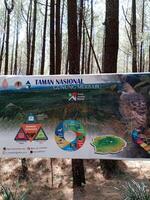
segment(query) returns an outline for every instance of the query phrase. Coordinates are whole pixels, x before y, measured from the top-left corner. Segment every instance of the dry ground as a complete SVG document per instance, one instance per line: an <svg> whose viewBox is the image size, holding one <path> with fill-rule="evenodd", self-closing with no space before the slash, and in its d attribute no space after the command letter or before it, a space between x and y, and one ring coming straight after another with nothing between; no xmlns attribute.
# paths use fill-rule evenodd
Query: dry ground
<svg viewBox="0 0 150 200"><path fill-rule="evenodd" d="M53 184L52 181L51 159L29 159L27 160L29 167L29 181L21 181L18 192L23 190L30 189L28 199L31 200L76 200L80 199L85 200L103 200L107 199L116 200L120 200L121 198L120 193L114 188L123 184L128 180L132 179L137 180L150 181L150 161L126 161L125 175L117 177L115 177L111 180L105 180L102 175L99 165L99 160L85 160L86 176L86 180L87 184L79 190L73 190L72 185L71 167L71 163L69 159L64 160L60 159L52 159L53 167ZM15 190L15 186L19 176L21 168L21 161L18 159L0 159L0 183L11 187L14 192ZM0 196L0 200L2 199Z"/></svg>

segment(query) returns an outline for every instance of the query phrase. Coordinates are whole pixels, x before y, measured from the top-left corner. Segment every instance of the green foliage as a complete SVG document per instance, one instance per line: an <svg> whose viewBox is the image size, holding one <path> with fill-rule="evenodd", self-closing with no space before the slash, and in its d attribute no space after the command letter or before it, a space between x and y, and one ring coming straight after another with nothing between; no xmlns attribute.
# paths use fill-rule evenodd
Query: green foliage
<svg viewBox="0 0 150 200"><path fill-rule="evenodd" d="M8 186L1 185L0 192L2 196L2 199L5 200L27 200L27 197L28 191L18 192L18 190L20 185L17 181L16 185L16 189L14 193L11 188L7 187Z"/></svg>
<svg viewBox="0 0 150 200"><path fill-rule="evenodd" d="M144 185L146 184L142 182L139 183L133 180L133 181L128 182L125 184L120 187L122 188L116 188L121 192L123 200L150 200L150 193L148 189L148 186Z"/></svg>

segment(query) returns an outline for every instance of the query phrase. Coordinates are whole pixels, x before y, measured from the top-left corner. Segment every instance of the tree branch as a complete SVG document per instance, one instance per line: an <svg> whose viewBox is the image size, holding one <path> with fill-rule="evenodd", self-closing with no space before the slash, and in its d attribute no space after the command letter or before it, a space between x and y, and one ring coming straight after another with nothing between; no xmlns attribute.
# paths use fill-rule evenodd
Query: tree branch
<svg viewBox="0 0 150 200"><path fill-rule="evenodd" d="M98 68L98 69L101 74L101 69L96 55L92 42L88 29L86 23L84 19L83 20L83 24L86 30L89 41L93 54Z"/></svg>
<svg viewBox="0 0 150 200"><path fill-rule="evenodd" d="M127 13L125 11L123 6L122 5L123 14L127 23L131 26L133 25L129 22L129 21L127 17Z"/></svg>
<svg viewBox="0 0 150 200"><path fill-rule="evenodd" d="M129 40L131 47L133 47L133 45L130 34L129 33L127 26L125 24L126 33L127 31L127 36Z"/></svg>
<svg viewBox="0 0 150 200"><path fill-rule="evenodd" d="M21 0L21 10L22 16L25 22L27 23L27 20L24 14L25 13L24 10L23 5Z"/></svg>
<svg viewBox="0 0 150 200"><path fill-rule="evenodd" d="M6 8L8 12L8 14L10 14L14 8L14 0L12 0L10 5L9 7L8 0L4 0L4 3Z"/></svg>

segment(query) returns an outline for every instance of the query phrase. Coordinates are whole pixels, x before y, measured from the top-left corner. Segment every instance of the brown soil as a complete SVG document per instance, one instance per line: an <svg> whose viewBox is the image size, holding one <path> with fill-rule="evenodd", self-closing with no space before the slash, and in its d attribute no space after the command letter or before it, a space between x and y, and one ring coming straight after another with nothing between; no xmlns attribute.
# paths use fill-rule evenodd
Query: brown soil
<svg viewBox="0 0 150 200"><path fill-rule="evenodd" d="M28 200L50 200L48 199L57 200L103 200L107 199L116 200L122 200L119 192L116 188L122 185L127 181L132 179L137 180L150 181L150 162L146 161L128 161L124 162L127 167L123 169L125 170L125 175L114 178L110 180L105 180L102 175L99 165L99 160L85 160L86 176L86 184L83 188L73 190L72 185L71 167L71 163L69 159L61 160L63 159L52 159L53 169L53 184L52 181L51 159L33 159L29 159L27 160L29 168L28 181L21 181L19 187L18 192L23 191L29 189L29 193ZM8 186L12 188L12 191L15 191L16 187L17 180L19 179L19 175L21 170L21 161L18 159L0 159L0 183ZM2 200L1 196L0 200Z"/></svg>

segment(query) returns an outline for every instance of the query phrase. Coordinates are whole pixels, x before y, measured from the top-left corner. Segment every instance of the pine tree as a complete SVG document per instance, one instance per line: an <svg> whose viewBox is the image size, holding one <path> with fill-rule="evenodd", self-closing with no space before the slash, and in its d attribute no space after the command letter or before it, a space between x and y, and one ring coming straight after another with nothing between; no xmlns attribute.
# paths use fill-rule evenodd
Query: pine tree
<svg viewBox="0 0 150 200"><path fill-rule="evenodd" d="M78 44L78 40L77 21L77 0L71 0L73 1L68 0L67 3L68 1L68 53L69 69L69 73L72 74L78 74L80 73L79 58L78 49L79 51ZM75 187L81 187L83 182L85 185L85 174L84 169L83 160L79 159L72 159L72 163L73 181L73 186Z"/></svg>
<svg viewBox="0 0 150 200"><path fill-rule="evenodd" d="M117 57L118 53L119 33L119 0L106 0L106 10L105 29L105 37L104 46L103 65L103 72L106 73L116 73L117 71ZM105 178L110 178L114 175L120 173L119 165L118 161L112 160L100 160L100 164L103 174Z"/></svg>
<svg viewBox="0 0 150 200"><path fill-rule="evenodd" d="M6 46L5 59L5 63L4 74L7 75L9 71L8 72L9 68L8 70L9 60L9 45L10 29L10 15L12 12L14 8L14 0L11 0L11 2L9 2L6 0L4 0L5 8L6 6L7 16L7 20L6 25L7 23L6 28L7 26L6 31Z"/></svg>
<svg viewBox="0 0 150 200"><path fill-rule="evenodd" d="M104 37L105 37L104 42L104 46L103 63L103 72L106 73L116 73L117 71L117 58L118 54L119 38L119 0L106 0L106 10L105 27L105 33Z"/></svg>

